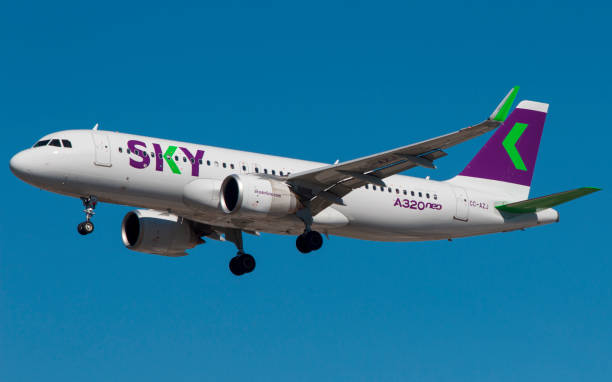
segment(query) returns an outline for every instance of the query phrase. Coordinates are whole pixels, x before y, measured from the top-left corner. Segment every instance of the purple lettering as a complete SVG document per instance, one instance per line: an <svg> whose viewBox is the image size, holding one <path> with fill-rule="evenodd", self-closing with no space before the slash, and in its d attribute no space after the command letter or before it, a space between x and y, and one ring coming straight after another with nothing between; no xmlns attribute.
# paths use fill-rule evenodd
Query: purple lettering
<svg viewBox="0 0 612 382"><path fill-rule="evenodd" d="M163 171L163 162L161 146L157 143L153 143L154 151L155 151L156 167L156 171Z"/></svg>
<svg viewBox="0 0 612 382"><path fill-rule="evenodd" d="M200 160L203 158L204 152L203 150L197 150L195 157L193 155L188 149L184 147L180 147L183 152L184 152L188 159L191 163L192 169L192 176L199 176L199 174Z"/></svg>
<svg viewBox="0 0 612 382"><path fill-rule="evenodd" d="M419 210L423 210L425 207L425 203L421 201L419 201L417 206Z"/></svg>
<svg viewBox="0 0 612 382"><path fill-rule="evenodd" d="M398 206L401 207L401 200L398 198L397 198L394 204L394 206Z"/></svg>
<svg viewBox="0 0 612 382"><path fill-rule="evenodd" d="M127 142L128 150L134 153L141 151L143 155L136 154L140 159L140 161L134 159L133 156L130 156L130 166L138 169L142 169L147 167L150 163L150 158L146 154L146 145L144 142L136 140L130 140ZM142 148L140 150L137 148Z"/></svg>

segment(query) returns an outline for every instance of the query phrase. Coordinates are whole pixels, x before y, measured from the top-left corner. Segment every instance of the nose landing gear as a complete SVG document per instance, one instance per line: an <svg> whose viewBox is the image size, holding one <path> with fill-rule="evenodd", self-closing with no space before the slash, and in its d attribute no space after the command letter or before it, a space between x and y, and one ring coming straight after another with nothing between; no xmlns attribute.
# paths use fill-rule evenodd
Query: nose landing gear
<svg viewBox="0 0 612 382"><path fill-rule="evenodd" d="M94 224L90 221L94 214L95 214L94 210L96 206L98 201L95 196L90 196L88 197L82 197L81 199L83 203L84 207L83 211L86 215L86 221L78 224L77 228L78 232L82 235L88 235L94 231Z"/></svg>

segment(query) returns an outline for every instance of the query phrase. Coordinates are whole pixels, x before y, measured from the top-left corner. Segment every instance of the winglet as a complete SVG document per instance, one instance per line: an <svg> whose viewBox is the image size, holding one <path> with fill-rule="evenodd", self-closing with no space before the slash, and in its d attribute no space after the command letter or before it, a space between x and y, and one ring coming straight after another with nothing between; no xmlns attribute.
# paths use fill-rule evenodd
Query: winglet
<svg viewBox="0 0 612 382"><path fill-rule="evenodd" d="M546 196L498 206L495 207L501 211L516 213L530 213L549 208L601 190L600 188L590 187L584 187L576 189L562 192Z"/></svg>
<svg viewBox="0 0 612 382"><path fill-rule="evenodd" d="M488 119L498 121L500 122L504 122L508 115L511 107L520 87L515 85L504 98L494 111Z"/></svg>

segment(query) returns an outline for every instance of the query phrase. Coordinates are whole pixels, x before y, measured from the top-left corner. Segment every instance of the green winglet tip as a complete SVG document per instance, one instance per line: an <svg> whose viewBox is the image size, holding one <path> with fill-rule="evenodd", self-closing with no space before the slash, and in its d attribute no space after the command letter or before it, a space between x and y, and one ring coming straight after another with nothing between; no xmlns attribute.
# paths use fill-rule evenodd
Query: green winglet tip
<svg viewBox="0 0 612 382"><path fill-rule="evenodd" d="M493 120L501 122L505 121L509 113L510 113L510 109L513 103L520 88L520 86L516 86L512 88L512 89L504 99L499 109L493 118Z"/></svg>

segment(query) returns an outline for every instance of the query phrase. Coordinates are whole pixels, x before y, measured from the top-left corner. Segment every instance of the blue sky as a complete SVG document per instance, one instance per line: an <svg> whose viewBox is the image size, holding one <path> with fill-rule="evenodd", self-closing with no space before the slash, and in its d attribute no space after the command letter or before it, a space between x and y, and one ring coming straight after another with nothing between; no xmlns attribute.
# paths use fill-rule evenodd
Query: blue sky
<svg viewBox="0 0 612 382"><path fill-rule="evenodd" d="M257 380L383 380L457 381L575 380L608 381L612 373L612 262L609 249L610 132L611 76L609 5L587 2L488 2L412 4L405 2L311 2L302 6L265 1L224 3L20 2L5 5L0 15L0 119L5 137L0 238L0 381ZM332 237L318 253L305 256L296 251L293 237L246 236L246 248L257 257L257 271L239 279L230 274L226 265L236 250L230 244L208 242L184 258L173 259L130 252L120 243L120 221L130 207L99 205L94 235L80 238L75 225L83 219L80 201L35 189L13 177L8 168L9 157L50 131L90 128L97 122L105 129L322 161L346 160L450 132L485 119L513 85L522 85L518 98L551 102L532 189L534 197L586 185L608 189L559 208L562 223L518 232L444 242L410 243L376 243ZM411 174L445 180L460 171L485 141L484 137L451 149L435 171L415 169Z"/></svg>

